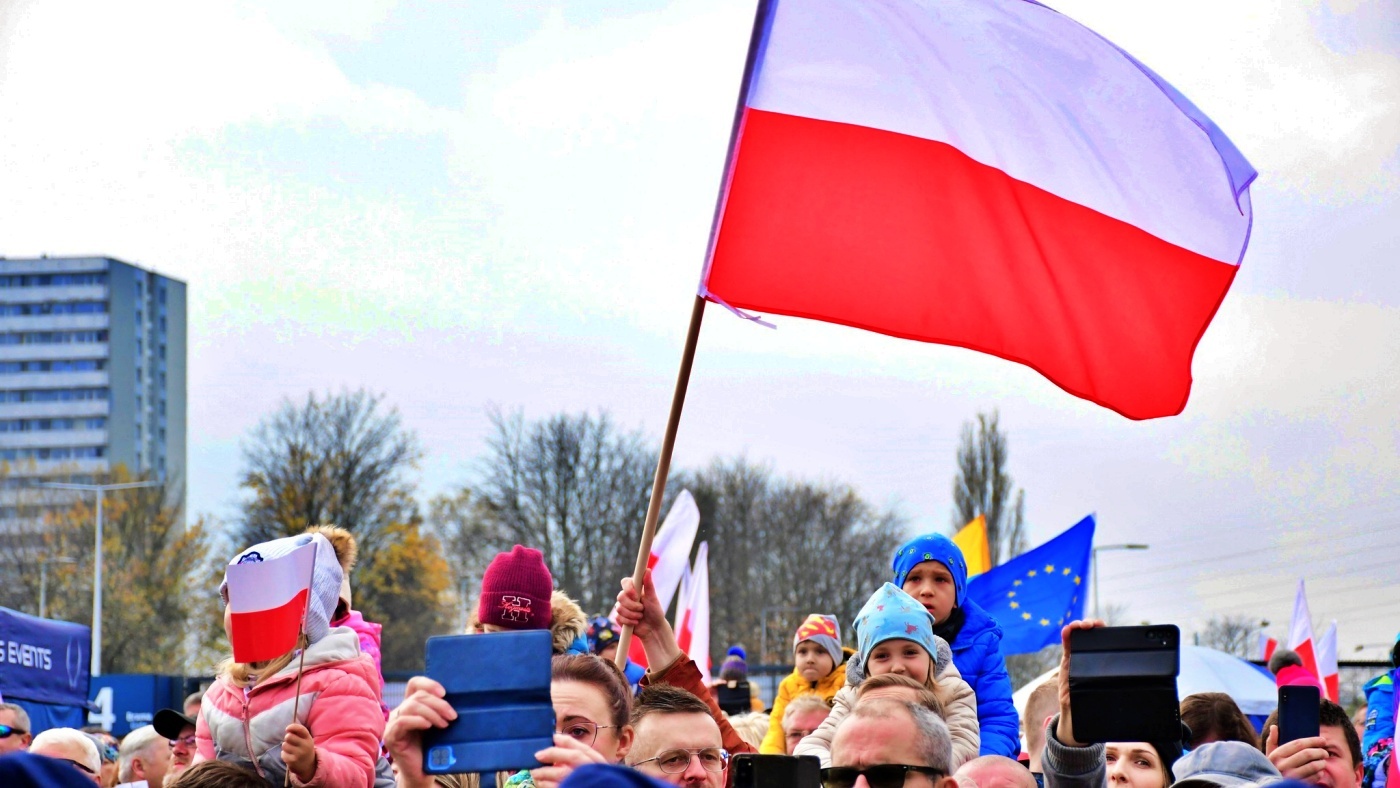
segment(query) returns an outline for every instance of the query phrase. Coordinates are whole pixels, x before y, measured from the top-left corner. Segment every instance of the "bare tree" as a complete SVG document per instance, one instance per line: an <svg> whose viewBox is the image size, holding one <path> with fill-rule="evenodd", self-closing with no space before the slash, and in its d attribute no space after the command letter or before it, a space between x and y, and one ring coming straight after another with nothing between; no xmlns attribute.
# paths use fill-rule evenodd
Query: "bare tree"
<svg viewBox="0 0 1400 788"><path fill-rule="evenodd" d="M775 478L768 467L753 464L742 458L715 461L701 472L684 475L677 483L693 492L702 515L699 539L710 541L712 647L718 655L731 643L759 644L765 620L770 633L768 653L751 652L759 663L789 659L787 644L799 621L809 613L833 613L846 629L871 593L887 578L888 559L902 540L906 522L894 512L876 510L851 488L839 483Z"/></svg>
<svg viewBox="0 0 1400 788"><path fill-rule="evenodd" d="M596 416L559 414L540 421L527 423L519 412L507 415L495 410L489 415L495 430L481 463L478 481L470 487L476 500L473 527L542 550L558 587L578 601L589 613L610 609L621 577L630 575L646 511L656 460L656 448L639 432L621 433L605 413Z"/></svg>
<svg viewBox="0 0 1400 788"><path fill-rule="evenodd" d="M404 428L396 408L381 409L381 398L364 390L318 396L311 392L301 406L285 400L277 411L261 421L243 447L244 467L242 486L253 494L243 504L237 539L246 545L303 532L307 527L332 522L354 533L363 551L372 554L378 536L393 522L405 522L412 513L405 511L405 503L413 507L407 474L424 454L415 434Z"/></svg>
<svg viewBox="0 0 1400 788"><path fill-rule="evenodd" d="M1005 470L1009 451L1005 434L999 430L999 414L994 410L991 414L979 413L975 422L965 422L957 455L958 471L953 482L954 511L952 526L956 530L980 515L985 515L991 564L995 566L1025 551L1027 542L1024 526L1024 490L1015 489L1012 478Z"/></svg>
<svg viewBox="0 0 1400 788"><path fill-rule="evenodd" d="M1195 641L1196 645L1208 647L1246 659L1254 658L1255 638L1261 627L1260 618L1241 615L1212 616L1203 630L1196 634Z"/></svg>
<svg viewBox="0 0 1400 788"><path fill-rule="evenodd" d="M462 488L453 493L436 496L429 502L427 521L441 543L453 576L456 594L461 607L460 620L465 623L485 569L495 554L510 548L511 538L497 519L492 517L484 502L469 489Z"/></svg>
<svg viewBox="0 0 1400 788"><path fill-rule="evenodd" d="M318 396L312 392L300 406L288 400L259 424L243 447L244 467L242 486L252 494L243 502L241 521L235 529L235 548L303 532L310 526L331 523L345 528L356 536L360 559L352 579L356 609L384 626L382 658L385 671L421 669L423 638L449 629L452 577L436 534L425 532L411 475L423 453L415 433L404 428L396 408L381 408L381 398L363 390Z"/></svg>

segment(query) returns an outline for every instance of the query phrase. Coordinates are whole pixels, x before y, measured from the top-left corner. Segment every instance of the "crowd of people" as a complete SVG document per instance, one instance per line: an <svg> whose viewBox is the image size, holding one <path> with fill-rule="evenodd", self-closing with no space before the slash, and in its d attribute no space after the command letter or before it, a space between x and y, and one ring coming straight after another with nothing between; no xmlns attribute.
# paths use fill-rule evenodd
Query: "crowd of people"
<svg viewBox="0 0 1400 788"><path fill-rule="evenodd" d="M1205 693L1181 699L1181 735L1160 741L1085 742L1076 738L1069 679L1071 632L1103 626L1099 621L1072 621L1062 631L1063 656L1057 675L1034 689L1018 715L995 621L966 595L967 566L957 546L940 534L920 536L898 549L889 575L851 622L855 647L848 647L836 617L813 610L792 635L792 668L768 708L746 679L743 649L730 649L716 680L695 664L679 645L651 580L622 579L614 612L592 619L555 586L541 551L519 545L495 558L485 572L467 634L546 629L552 649L549 696L557 723L551 745L536 753L539 768L496 774L430 774L425 771L424 734L450 725L458 715L442 684L424 675L411 679L397 708L386 708L378 660L380 629L354 611L350 578L355 560L354 539L342 529L325 526L239 552L277 555L314 541L319 548L300 643L276 659L252 664L226 660L210 688L117 741L108 734L60 728L34 734L22 707L0 704L0 785L139 785L160 788L284 785L383 788L480 788L484 783L521 788L668 785L717 788L733 781L732 757L742 754L811 756L819 761L824 788L1168 788L1236 788L1291 781L1330 788L1385 788L1394 773L1395 669L1366 685L1369 713L1354 722L1339 705L1321 700L1317 734L1281 743L1275 717L1258 730L1226 693ZM1270 667L1280 685L1317 682L1296 654L1280 650ZM631 627L649 667L616 665L620 628ZM463 671L490 670L488 665L461 665Z"/></svg>

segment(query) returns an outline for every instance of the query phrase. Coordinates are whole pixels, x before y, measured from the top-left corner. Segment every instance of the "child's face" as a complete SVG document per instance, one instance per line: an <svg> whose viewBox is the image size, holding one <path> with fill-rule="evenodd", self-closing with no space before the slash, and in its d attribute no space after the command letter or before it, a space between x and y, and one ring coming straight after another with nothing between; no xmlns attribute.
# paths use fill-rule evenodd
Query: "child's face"
<svg viewBox="0 0 1400 788"><path fill-rule="evenodd" d="M947 620L956 603L956 589L953 576L945 565L936 561L925 561L916 565L909 573L903 584L902 589L922 604L934 617L936 623L941 623Z"/></svg>
<svg viewBox="0 0 1400 788"><path fill-rule="evenodd" d="M930 655L923 647L912 641L900 639L891 639L882 642L872 649L866 661L867 675L874 676L890 673L905 675L923 684L927 684L932 662Z"/></svg>
<svg viewBox="0 0 1400 788"><path fill-rule="evenodd" d="M800 642L795 649L795 660L797 672L807 681L815 682L828 675L835 669L834 661L826 649L811 640Z"/></svg>

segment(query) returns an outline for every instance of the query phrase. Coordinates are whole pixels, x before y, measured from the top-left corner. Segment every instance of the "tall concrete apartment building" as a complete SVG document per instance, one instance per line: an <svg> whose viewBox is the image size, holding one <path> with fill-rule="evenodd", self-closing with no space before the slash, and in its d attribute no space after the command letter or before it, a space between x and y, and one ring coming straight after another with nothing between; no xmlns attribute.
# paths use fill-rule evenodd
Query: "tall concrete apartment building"
<svg viewBox="0 0 1400 788"><path fill-rule="evenodd" d="M20 259L0 257L0 462L6 467L9 486L26 486L38 477L101 479L117 465L183 486L186 457L186 283L108 257L45 257Z"/></svg>

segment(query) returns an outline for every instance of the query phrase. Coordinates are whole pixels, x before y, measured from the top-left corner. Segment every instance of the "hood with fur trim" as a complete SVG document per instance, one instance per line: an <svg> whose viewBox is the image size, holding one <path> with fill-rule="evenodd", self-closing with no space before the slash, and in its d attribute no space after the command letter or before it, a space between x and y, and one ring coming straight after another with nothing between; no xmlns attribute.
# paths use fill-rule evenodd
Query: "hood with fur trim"
<svg viewBox="0 0 1400 788"><path fill-rule="evenodd" d="M550 629L552 636L552 649L555 655L573 653L588 653L587 635L588 627L588 620L581 607L561 591L554 590L550 599L552 615Z"/></svg>

